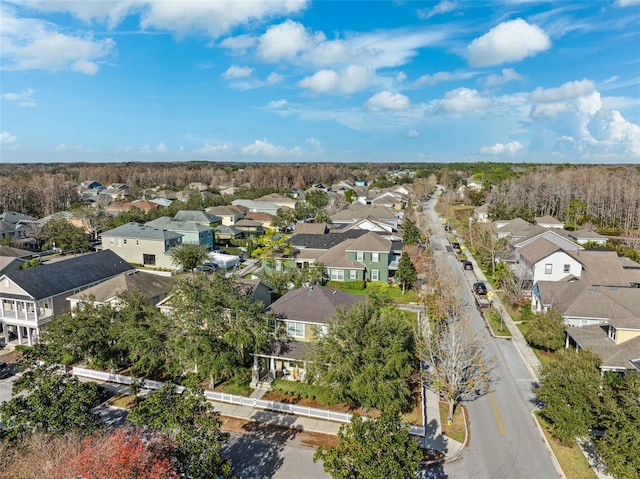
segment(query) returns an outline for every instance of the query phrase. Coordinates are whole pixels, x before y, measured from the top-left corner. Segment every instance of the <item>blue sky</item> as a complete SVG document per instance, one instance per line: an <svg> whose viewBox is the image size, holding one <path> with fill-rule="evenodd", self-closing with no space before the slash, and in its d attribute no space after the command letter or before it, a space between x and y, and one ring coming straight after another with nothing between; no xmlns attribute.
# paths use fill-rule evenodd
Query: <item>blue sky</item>
<svg viewBox="0 0 640 479"><path fill-rule="evenodd" d="M301 162L322 161L357 162L401 162L507 161L599 163L640 163L640 0L537 1L533 0L354 1L132 0L1 0L0 33L0 162L229 161Z"/></svg>

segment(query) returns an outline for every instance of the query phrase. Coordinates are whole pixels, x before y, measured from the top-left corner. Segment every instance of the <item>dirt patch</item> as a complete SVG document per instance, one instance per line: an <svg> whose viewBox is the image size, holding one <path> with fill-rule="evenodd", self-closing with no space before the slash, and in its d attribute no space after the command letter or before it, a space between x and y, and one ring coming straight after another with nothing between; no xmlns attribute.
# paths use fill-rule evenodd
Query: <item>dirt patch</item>
<svg viewBox="0 0 640 479"><path fill-rule="evenodd" d="M8 364L17 364L17 363L22 357L23 353L20 351L10 351L12 352L4 353L0 352L0 360L1 360Z"/></svg>
<svg viewBox="0 0 640 479"><path fill-rule="evenodd" d="M250 421L242 419L225 416L221 416L223 431L231 433L255 436L264 439L272 440L281 443L285 442L301 446L315 448L320 445L327 447L333 447L337 445L339 441L337 436L297 430Z"/></svg>

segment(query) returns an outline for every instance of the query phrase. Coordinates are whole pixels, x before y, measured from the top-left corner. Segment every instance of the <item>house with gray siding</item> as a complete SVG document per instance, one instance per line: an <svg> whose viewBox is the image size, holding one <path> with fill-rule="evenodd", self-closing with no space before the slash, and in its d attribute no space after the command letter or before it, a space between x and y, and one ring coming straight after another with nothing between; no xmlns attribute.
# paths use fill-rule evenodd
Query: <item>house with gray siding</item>
<svg viewBox="0 0 640 479"><path fill-rule="evenodd" d="M214 232L212 227L203 225L196 222L180 221L164 216L148 222L145 225L174 232L182 235L182 244L200 244L210 250L214 249Z"/></svg>

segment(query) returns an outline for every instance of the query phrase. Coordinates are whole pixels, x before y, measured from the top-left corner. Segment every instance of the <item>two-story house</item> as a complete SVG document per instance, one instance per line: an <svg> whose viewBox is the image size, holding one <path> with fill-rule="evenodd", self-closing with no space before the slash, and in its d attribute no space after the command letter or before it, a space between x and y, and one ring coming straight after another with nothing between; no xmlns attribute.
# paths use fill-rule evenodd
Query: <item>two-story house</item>
<svg viewBox="0 0 640 479"><path fill-rule="evenodd" d="M23 270L11 272L0 277L0 321L5 342L8 342L10 333L16 333L20 345L25 337L28 345L32 345L37 338L42 327L51 321L56 314L61 314L69 309L68 297L99 283L133 269L124 259L111 251L102 251L80 256Z"/></svg>
<svg viewBox="0 0 640 479"><path fill-rule="evenodd" d="M175 269L175 265L172 258L169 254L170 249L182 243L182 234L132 222L102 233L100 236L102 240L102 248L106 250L113 250L127 262L153 268Z"/></svg>
<svg viewBox="0 0 640 479"><path fill-rule="evenodd" d="M182 244L199 244L210 250L214 249L214 231L210 226L206 226L196 222L180 221L168 217L164 216L145 223L145 225L177 233L182 235Z"/></svg>
<svg viewBox="0 0 640 479"><path fill-rule="evenodd" d="M221 225L226 226L234 226L236 222L244 218L245 213L240 209L230 206L213 206L215 207L210 207L205 210L207 213L215 215L221 219Z"/></svg>
<svg viewBox="0 0 640 479"><path fill-rule="evenodd" d="M285 342L281 341L276 342L271 352L264 354L254 354L254 368L255 372L262 371L261 375L256 374L253 380L262 379L268 374L273 378L280 375L292 380L304 381L306 372L306 345L313 341L326 330L328 321L336 312L340 308L349 309L356 304L367 300L363 296L351 294L318 285L289 291L270 306L267 310L274 314L276 318L272 326L276 328L276 323L282 324L290 341Z"/></svg>

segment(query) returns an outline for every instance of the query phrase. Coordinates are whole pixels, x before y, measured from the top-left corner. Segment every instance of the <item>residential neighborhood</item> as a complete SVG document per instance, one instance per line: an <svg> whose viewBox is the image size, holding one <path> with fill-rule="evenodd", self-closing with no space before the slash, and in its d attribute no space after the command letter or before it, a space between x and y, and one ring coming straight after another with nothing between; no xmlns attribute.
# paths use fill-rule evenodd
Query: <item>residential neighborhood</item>
<svg viewBox="0 0 640 479"><path fill-rule="evenodd" d="M433 177L384 188L347 180L242 199L215 193L229 204L208 207L205 182L161 198L161 186L140 192L146 203L164 199L148 209L124 183L105 187L99 181L83 181L77 189L81 205L40 219L15 211L4 212L2 221L13 229L0 248L0 354L9 358L28 351L44 365L51 361L69 376L123 391L99 406L110 412L120 395L140 404L197 380L202 400L223 416L220 426L236 434L245 434L231 426L230 419L272 424L291 416L291 427L333 438L344 427L355 427L361 410L400 410L410 443L442 458L415 461L423 467L444 467L455 472L460 457L470 457L469 439L481 401L488 400L484 388L500 366L484 355L508 338L510 361L522 361L532 390L568 352L593 355L593 381L632 378L640 371L640 262L615 236L596 233L593 223L567 229L567 222L550 215L497 217L495 206L464 204L469 191L487 195L480 183L453 189L438 184ZM469 343L466 351L484 351L483 355L467 358L468 383L449 381L439 359L461 333ZM547 457L549 450L540 446L540 436L551 442L558 432L538 424L518 438L530 442L531 457ZM537 409L515 389L499 399L524 405L520 413ZM31 372L17 361L10 366L7 382ZM556 474L564 465L539 460L538 470ZM482 325L483 337L458 330L471 321ZM13 432L15 418L0 408L0 419ZM474 432L480 437L504 432ZM138 399L137 380L145 393ZM129 404L134 422L137 407Z"/></svg>

